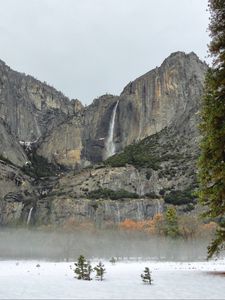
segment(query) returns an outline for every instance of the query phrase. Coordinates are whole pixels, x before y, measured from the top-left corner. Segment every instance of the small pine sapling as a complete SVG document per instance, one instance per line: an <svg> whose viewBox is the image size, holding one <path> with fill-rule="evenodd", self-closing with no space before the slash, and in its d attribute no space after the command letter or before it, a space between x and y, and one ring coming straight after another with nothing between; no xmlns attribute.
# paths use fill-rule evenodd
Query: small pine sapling
<svg viewBox="0 0 225 300"><path fill-rule="evenodd" d="M96 271L96 279L102 281L105 273L106 272L104 266L100 260L99 264L93 269Z"/></svg>
<svg viewBox="0 0 225 300"><path fill-rule="evenodd" d="M84 276L84 280L92 280L91 276L91 272L93 271L92 267L88 261L87 271Z"/></svg>
<svg viewBox="0 0 225 300"><path fill-rule="evenodd" d="M76 274L75 278L77 278L79 280L91 280L90 273L91 275L92 269L92 268L90 264L85 258L83 255L80 255L77 262L73 264L75 265L74 273Z"/></svg>
<svg viewBox="0 0 225 300"><path fill-rule="evenodd" d="M151 285L153 280L152 281L151 274L151 273L148 267L145 267L144 273L142 274L141 275L142 281L145 283L147 283Z"/></svg>
<svg viewBox="0 0 225 300"><path fill-rule="evenodd" d="M116 262L116 259L113 257L108 261L112 263L113 266Z"/></svg>

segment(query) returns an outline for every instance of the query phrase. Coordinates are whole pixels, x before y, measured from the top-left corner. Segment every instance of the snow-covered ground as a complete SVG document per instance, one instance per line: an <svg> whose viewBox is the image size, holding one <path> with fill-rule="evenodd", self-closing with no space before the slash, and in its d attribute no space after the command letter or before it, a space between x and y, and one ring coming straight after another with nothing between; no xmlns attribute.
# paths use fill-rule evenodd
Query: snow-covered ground
<svg viewBox="0 0 225 300"><path fill-rule="evenodd" d="M214 271L225 271L225 260L218 260L207 262L155 262L151 261L139 262L117 262L114 266L108 262L104 262L106 269L105 280L101 282L93 279L92 281L80 281L74 278L74 274L70 267L73 263L58 262L28 261L0 261L0 299L41 299L58 299L62 298L79 299L179 299L225 299L225 276L215 275ZM146 285L142 283L140 276L146 265L152 270L153 285ZM97 261L91 261L93 267ZM40 267L36 266L40 263Z"/></svg>

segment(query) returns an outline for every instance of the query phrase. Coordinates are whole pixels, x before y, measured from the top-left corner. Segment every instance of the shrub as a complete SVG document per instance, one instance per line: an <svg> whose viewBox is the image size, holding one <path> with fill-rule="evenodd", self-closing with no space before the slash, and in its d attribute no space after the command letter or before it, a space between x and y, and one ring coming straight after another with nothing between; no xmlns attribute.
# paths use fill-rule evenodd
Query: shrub
<svg viewBox="0 0 225 300"><path fill-rule="evenodd" d="M159 195L164 196L165 195L165 191L166 190L162 189L159 191Z"/></svg>
<svg viewBox="0 0 225 300"><path fill-rule="evenodd" d="M107 199L116 200L124 198L131 198L135 199L139 198L139 195L135 193L129 192L125 190L119 190L115 191L110 189L104 189L100 188L100 189L89 192L87 196L90 199L102 199L100 198Z"/></svg>
<svg viewBox="0 0 225 300"><path fill-rule="evenodd" d="M159 199L161 197L154 192L148 192L150 193L146 193L145 196L147 198Z"/></svg>
<svg viewBox="0 0 225 300"><path fill-rule="evenodd" d="M161 214L155 214L153 218L154 219L148 220L135 221L130 219L125 219L124 221L119 224L119 228L123 230L134 231L141 231L145 232L149 234L157 235L161 235L164 233L163 220L163 215Z"/></svg>
<svg viewBox="0 0 225 300"><path fill-rule="evenodd" d="M143 222L131 220L132 219L125 219L124 221L119 224L119 228L124 230L128 230L133 231L141 230L143 229L143 225L144 221Z"/></svg>
<svg viewBox="0 0 225 300"><path fill-rule="evenodd" d="M150 179L152 174L151 170L147 170L146 175L146 179L149 180Z"/></svg>
<svg viewBox="0 0 225 300"><path fill-rule="evenodd" d="M187 213L193 210L194 210L195 207L193 203L188 203L184 209L183 208L183 212L186 212Z"/></svg>
<svg viewBox="0 0 225 300"><path fill-rule="evenodd" d="M193 192L191 189L187 189L183 191L178 190L174 191L172 191L168 194L165 195L164 199L166 203L176 205L181 205L185 204L194 203L196 202L196 198L193 194Z"/></svg>
<svg viewBox="0 0 225 300"><path fill-rule="evenodd" d="M49 163L47 159L39 155L35 152L30 155L29 156L29 160L30 158L31 165L26 165L21 168L22 171L26 174L30 176L39 178L40 177L45 177L52 176L56 174L56 166L53 166L55 165Z"/></svg>
<svg viewBox="0 0 225 300"><path fill-rule="evenodd" d="M150 168L154 170L158 170L159 168L159 164L161 160L154 152L153 150L157 147L158 134L146 138L141 141L141 142L130 145L124 148L123 152L122 152L111 157L107 159L104 163L113 167L121 167L127 165L125 164L130 164L135 166L136 167L145 167Z"/></svg>

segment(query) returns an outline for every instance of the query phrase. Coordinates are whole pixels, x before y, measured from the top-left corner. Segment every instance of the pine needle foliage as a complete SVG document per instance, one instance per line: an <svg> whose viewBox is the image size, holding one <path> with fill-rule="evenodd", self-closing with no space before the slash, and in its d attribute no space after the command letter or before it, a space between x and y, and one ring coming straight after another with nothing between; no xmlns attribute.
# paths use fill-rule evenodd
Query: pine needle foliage
<svg viewBox="0 0 225 300"><path fill-rule="evenodd" d="M200 203L208 208L204 215L206 218L213 218L218 223L218 228L215 239L211 243L208 248L208 259L225 248L225 243L225 0L209 0L210 21L209 28L211 40L209 47L209 51L213 61L212 67L208 70L205 81L204 94L202 103L200 128L202 136L201 147L201 155L199 161L199 181L200 185L199 194Z"/></svg>
<svg viewBox="0 0 225 300"><path fill-rule="evenodd" d="M77 262L73 264L75 265L74 273L76 274L75 278L77 278L79 280L91 280L91 276L90 276L92 271L93 271L91 266L90 264L83 255L80 255Z"/></svg>
<svg viewBox="0 0 225 300"><path fill-rule="evenodd" d="M166 226L165 231L166 235L170 236L170 237L174 238L178 237L179 233L178 222L178 218L176 208L171 206L171 207L168 208L165 215L165 224Z"/></svg>
<svg viewBox="0 0 225 300"><path fill-rule="evenodd" d="M95 272L96 270L96 279L102 281L104 277L105 272L106 274L106 269L104 268L104 264L100 261L98 265L95 267L94 268Z"/></svg>
<svg viewBox="0 0 225 300"><path fill-rule="evenodd" d="M143 282L151 285L153 280L152 281L151 273L150 269L147 267L145 267L143 275L142 273L141 276Z"/></svg>
<svg viewBox="0 0 225 300"><path fill-rule="evenodd" d="M116 259L113 257L109 260L109 263L110 261L113 266L116 262Z"/></svg>

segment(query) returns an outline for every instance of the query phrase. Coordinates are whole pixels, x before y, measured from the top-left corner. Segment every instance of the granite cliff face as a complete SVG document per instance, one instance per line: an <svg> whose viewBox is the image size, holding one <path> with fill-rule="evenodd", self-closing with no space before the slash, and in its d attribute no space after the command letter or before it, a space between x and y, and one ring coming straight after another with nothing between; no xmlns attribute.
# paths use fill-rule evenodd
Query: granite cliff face
<svg viewBox="0 0 225 300"><path fill-rule="evenodd" d="M75 164L79 164L82 167L93 162L99 162L103 159L105 148L105 140L108 134L110 119L113 107L118 97L110 95L105 95L97 99L95 99L91 105L79 111L67 122L67 121L61 124L50 132L50 134L45 137L38 150L38 154L47 158L51 162L56 162L67 166L73 168Z"/></svg>
<svg viewBox="0 0 225 300"><path fill-rule="evenodd" d="M71 101L53 88L29 76L13 71L0 60L0 135L1 139L0 152L0 183L1 187L0 200L0 224L25 223L40 224L63 224L69 220L82 222L88 220L100 226L105 222L117 223L129 218L136 220L152 218L156 212L162 212L169 203L169 196L174 193L184 198L196 185L196 169L195 165L198 154L199 133L197 128L200 99L202 94L204 76L207 66L193 53L176 52L170 55L160 66L131 82L126 86L120 96L104 95L94 100L92 104L84 108L78 100ZM35 171L35 162L45 169L50 167L44 159L54 165L54 174L41 178ZM178 203L180 212L185 211L187 204L194 204L186 198L182 203ZM110 191L116 198L105 197L105 191ZM107 160L114 153L118 154Z"/></svg>
<svg viewBox="0 0 225 300"><path fill-rule="evenodd" d="M3 120L9 127L12 134L20 140L33 141L41 137L46 131L47 127L52 127L58 124L64 120L66 115L71 115L73 111L72 103L64 95L53 88L37 80L30 76L16 72L10 69L4 62L0 61L0 100L1 104L0 109L0 115Z"/></svg>
<svg viewBox="0 0 225 300"><path fill-rule="evenodd" d="M45 156L51 161L55 161L69 165L74 164L74 161L82 165L86 162L98 162L110 156L108 144L109 143L110 125L114 122L112 137L113 146L116 152L121 151L125 146L142 139L159 131L175 123L178 128L183 127L183 121L192 115L198 110L200 95L201 97L204 76L207 66L193 53L187 54L180 52L176 52L168 57L162 64L162 65L131 82L126 86L120 96L105 95L97 99L80 114L72 117L69 124L65 122L55 129L53 129L51 133L43 142L39 149L40 155ZM113 112L114 112L114 120L112 120ZM55 153L51 149L57 149ZM75 158L71 160L71 155ZM74 138L76 135L76 143Z"/></svg>
<svg viewBox="0 0 225 300"><path fill-rule="evenodd" d="M6 124L0 118L0 157L4 159L8 159L9 161L13 162L17 165L22 167L28 160L27 156L25 152L19 143L13 136L10 132L10 130Z"/></svg>
<svg viewBox="0 0 225 300"><path fill-rule="evenodd" d="M11 70L4 62L0 61L0 121L5 124L9 133L15 141L26 141L33 142L40 139L52 129L56 127L67 119L77 111L82 108L82 105L76 100L69 101L64 95L48 85L37 80L30 76ZM17 164L19 159L21 163L21 157L17 157L18 152L17 150L14 156L8 157L8 151L4 154L1 150L1 154L6 158ZM19 156L24 156L21 149L18 151L21 152ZM13 152L16 147L11 147Z"/></svg>
<svg viewBox="0 0 225 300"><path fill-rule="evenodd" d="M202 93L202 84L203 84L206 65L200 61L194 53L186 54L179 52L170 55L162 64L160 67L155 69L140 77L126 86L121 95L121 103L118 112L118 128L115 133L118 137L118 143L123 146L129 144L133 141L139 140L160 131L164 128L176 123L182 126L182 119L190 115L190 111L198 109L199 103L199 99ZM123 122L125 116L128 110L132 111L132 118L137 122Z"/></svg>

